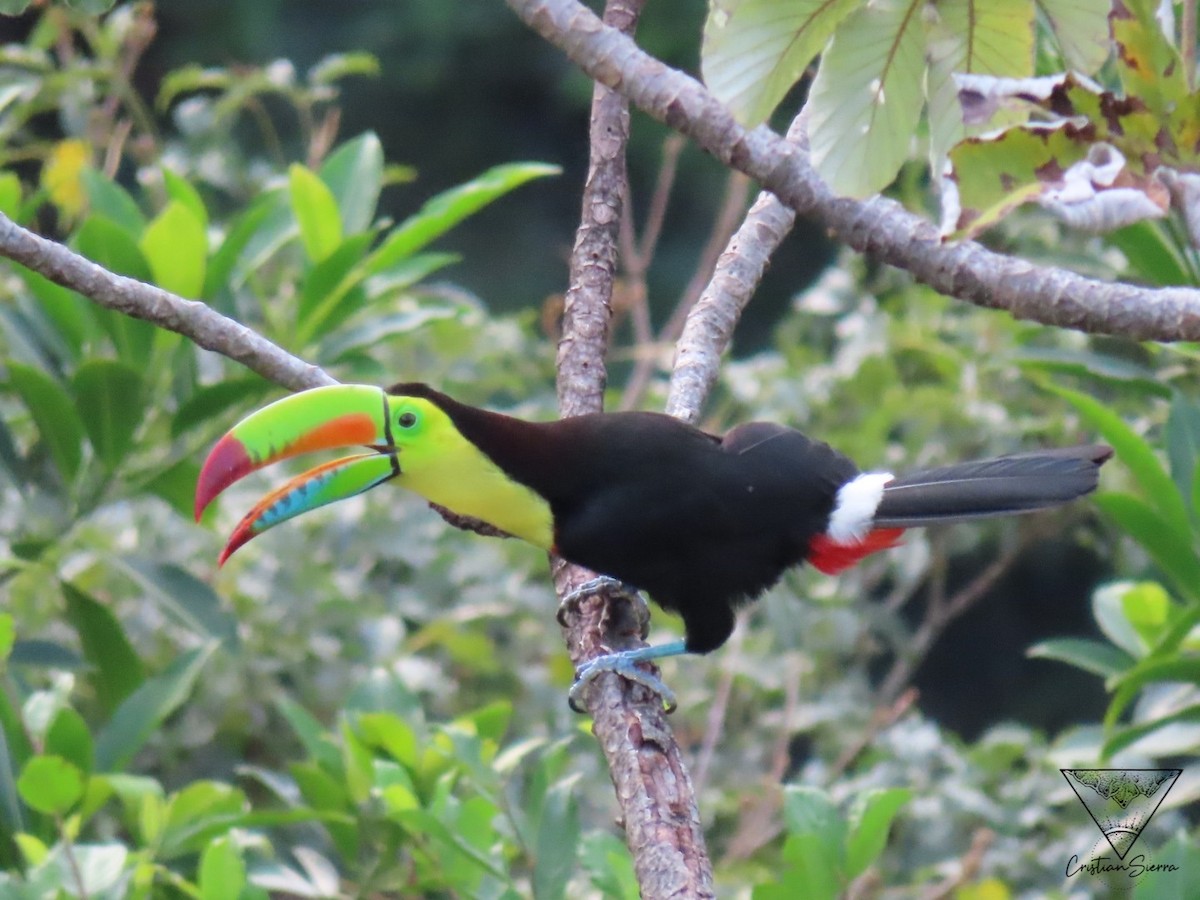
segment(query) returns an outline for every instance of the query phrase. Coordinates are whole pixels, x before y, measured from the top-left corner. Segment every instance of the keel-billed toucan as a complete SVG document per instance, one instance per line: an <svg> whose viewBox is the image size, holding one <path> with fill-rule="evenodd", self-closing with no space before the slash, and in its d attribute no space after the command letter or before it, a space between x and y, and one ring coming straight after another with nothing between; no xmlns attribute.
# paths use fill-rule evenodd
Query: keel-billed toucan
<svg viewBox="0 0 1200 900"><path fill-rule="evenodd" d="M465 405L423 384L404 383L385 390L360 384L322 387L281 399L243 420L219 441L205 462L197 485L196 516L229 484L277 460L318 449L361 446L366 452L320 465L265 496L240 522L221 555L221 562L252 537L296 515L392 481L461 516L472 517L570 561L647 591L658 604L683 616L686 640L607 658L601 669L632 670L632 661L685 652L706 653L724 644L733 629L735 611L776 582L787 568L806 561L825 573L837 573L872 552L895 546L904 528L1025 512L1065 503L1096 488L1099 467L1113 452L1103 444L1041 451L937 468L903 476L882 472L861 473L847 457L789 427L759 422L740 425L719 438L663 414L640 412L594 414L547 422L530 422Z"/></svg>

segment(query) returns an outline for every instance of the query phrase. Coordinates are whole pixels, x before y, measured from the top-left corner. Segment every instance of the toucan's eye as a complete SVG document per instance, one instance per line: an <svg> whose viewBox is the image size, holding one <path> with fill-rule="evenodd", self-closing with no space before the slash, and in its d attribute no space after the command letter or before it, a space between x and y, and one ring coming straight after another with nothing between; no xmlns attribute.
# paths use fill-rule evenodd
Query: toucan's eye
<svg viewBox="0 0 1200 900"><path fill-rule="evenodd" d="M405 428L412 428L417 422L417 416L412 412L405 412L399 416L397 422L400 427Z"/></svg>

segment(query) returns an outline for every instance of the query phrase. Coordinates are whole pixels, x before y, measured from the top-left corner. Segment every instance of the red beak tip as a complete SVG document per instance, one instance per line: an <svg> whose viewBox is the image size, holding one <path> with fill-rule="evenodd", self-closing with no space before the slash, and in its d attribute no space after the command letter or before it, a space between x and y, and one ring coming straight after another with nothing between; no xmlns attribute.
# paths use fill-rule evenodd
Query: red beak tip
<svg viewBox="0 0 1200 900"><path fill-rule="evenodd" d="M199 522L206 508L224 489L255 469L254 465L243 443L231 435L226 434L213 448L203 465L197 481L194 510L196 521Z"/></svg>

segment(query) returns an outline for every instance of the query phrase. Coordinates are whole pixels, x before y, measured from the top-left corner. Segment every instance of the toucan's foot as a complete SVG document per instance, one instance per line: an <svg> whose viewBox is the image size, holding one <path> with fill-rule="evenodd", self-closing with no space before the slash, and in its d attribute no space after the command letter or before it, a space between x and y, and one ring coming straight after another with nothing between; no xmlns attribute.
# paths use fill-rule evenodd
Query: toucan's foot
<svg viewBox="0 0 1200 900"><path fill-rule="evenodd" d="M624 581L605 575L600 575L581 584L576 588L565 595L560 603L560 607L571 607L587 597L609 590L621 595L641 600L644 606L645 602L637 588Z"/></svg>
<svg viewBox="0 0 1200 900"><path fill-rule="evenodd" d="M637 663L687 653L685 642L681 640L666 644L601 655L585 662L576 670L576 679L569 693L569 703L573 711L581 713L587 712L581 702L589 686L597 676L609 672L617 674L629 681L642 685L660 696L667 714L674 712L678 705L674 692L657 676L639 668Z"/></svg>
<svg viewBox="0 0 1200 900"><path fill-rule="evenodd" d="M661 697L665 712L671 714L677 707L677 700L673 691L657 676L638 668L637 661L630 659L622 653L612 653L593 658L579 667L576 673L576 680L570 689L568 698L571 709L579 714L588 712L582 701L590 684L600 675L609 672L617 674L629 681L640 684Z"/></svg>

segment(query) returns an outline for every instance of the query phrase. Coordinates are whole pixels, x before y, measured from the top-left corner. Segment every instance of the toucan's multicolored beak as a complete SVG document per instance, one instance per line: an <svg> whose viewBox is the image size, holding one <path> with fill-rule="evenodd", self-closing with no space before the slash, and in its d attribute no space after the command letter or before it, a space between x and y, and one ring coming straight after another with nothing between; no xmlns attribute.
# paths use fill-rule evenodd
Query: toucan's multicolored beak
<svg viewBox="0 0 1200 900"><path fill-rule="evenodd" d="M197 521L210 502L230 485L257 470L283 459L316 450L360 446L374 451L324 463L300 475L263 497L239 523L219 559L220 564L251 538L280 523L315 508L359 494L400 474L400 462L390 437L387 394L378 387L363 385L335 385L306 391L277 401L242 420L213 447L201 470L196 489L195 510Z"/></svg>

